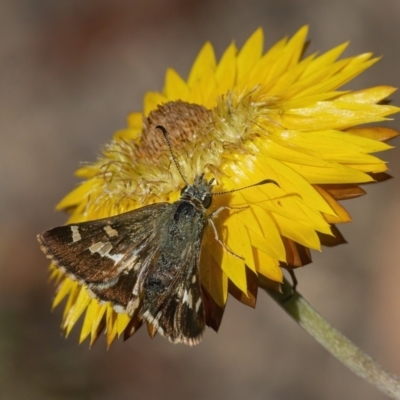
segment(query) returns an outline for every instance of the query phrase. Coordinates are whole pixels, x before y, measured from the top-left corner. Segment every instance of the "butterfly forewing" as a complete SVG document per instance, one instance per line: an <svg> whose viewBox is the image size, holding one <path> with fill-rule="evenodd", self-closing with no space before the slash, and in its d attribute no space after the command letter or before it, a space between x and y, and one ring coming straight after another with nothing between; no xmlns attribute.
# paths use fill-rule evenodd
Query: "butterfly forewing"
<svg viewBox="0 0 400 400"><path fill-rule="evenodd" d="M170 203L158 203L109 218L58 227L37 235L43 250L50 260L71 278L87 285L100 300L116 302L119 306L125 308L132 297L132 290L136 282L141 269L152 262L157 252L160 233L158 227L159 220Z"/></svg>

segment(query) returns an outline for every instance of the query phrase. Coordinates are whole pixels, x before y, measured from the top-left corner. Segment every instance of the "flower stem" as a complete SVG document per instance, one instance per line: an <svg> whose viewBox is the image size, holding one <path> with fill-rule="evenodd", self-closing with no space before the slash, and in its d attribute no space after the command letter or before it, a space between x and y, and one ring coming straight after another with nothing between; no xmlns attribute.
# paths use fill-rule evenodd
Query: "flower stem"
<svg viewBox="0 0 400 400"><path fill-rule="evenodd" d="M400 378L386 371L370 357L359 349L358 347L333 327L296 291L289 299L287 295L291 293L291 285L286 281L282 284L283 294L279 293L271 289L266 280L260 279L259 283L276 302L304 329L334 356L356 374L390 397L396 399L400 399Z"/></svg>

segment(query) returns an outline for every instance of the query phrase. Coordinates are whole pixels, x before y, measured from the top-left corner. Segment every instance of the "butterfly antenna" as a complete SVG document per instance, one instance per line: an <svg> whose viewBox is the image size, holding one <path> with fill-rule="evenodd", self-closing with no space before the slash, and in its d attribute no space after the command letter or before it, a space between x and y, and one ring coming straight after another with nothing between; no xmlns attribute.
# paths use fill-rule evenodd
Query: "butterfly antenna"
<svg viewBox="0 0 400 400"><path fill-rule="evenodd" d="M157 128L161 130L163 134L167 144L174 163L182 179L185 183L187 185L189 185L183 175L179 165L173 153L171 144L169 140L167 131L163 126L159 125L157 125L156 128L157 130Z"/></svg>
<svg viewBox="0 0 400 400"><path fill-rule="evenodd" d="M219 192L212 192L211 194L212 196L217 195L221 195L230 193L243 190L249 188L262 185L271 183L276 185L276 186L280 187L280 185L275 181L271 179L267 179L257 183L240 188L227 191Z"/></svg>

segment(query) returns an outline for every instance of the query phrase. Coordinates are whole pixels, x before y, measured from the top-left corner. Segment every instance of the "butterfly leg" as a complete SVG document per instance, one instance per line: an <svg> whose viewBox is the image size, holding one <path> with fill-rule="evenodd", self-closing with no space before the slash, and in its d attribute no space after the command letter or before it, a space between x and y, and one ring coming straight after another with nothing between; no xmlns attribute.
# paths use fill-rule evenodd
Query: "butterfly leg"
<svg viewBox="0 0 400 400"><path fill-rule="evenodd" d="M242 260L244 260L244 258L235 253L226 246L220 239L218 235L218 233L214 223L211 218L208 221L211 226L212 227L214 232L215 238L221 245L221 246L225 248L225 250L229 252L229 253Z"/></svg>
<svg viewBox="0 0 400 400"><path fill-rule="evenodd" d="M217 217L220 213L221 211L228 210L240 210L248 208L248 206L238 207L223 206L213 211L209 216L209 218L213 218Z"/></svg>

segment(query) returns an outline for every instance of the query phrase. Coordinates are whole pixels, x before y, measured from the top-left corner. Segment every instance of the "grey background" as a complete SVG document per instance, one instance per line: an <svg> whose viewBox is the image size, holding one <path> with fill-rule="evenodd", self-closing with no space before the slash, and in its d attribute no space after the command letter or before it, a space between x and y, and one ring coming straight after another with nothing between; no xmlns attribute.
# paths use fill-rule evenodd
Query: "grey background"
<svg viewBox="0 0 400 400"><path fill-rule="evenodd" d="M208 329L201 345L194 348L171 344L159 337L150 340L144 328L126 343L118 340L108 352L103 338L90 351L86 342L78 347L78 328L67 341L59 333L62 308L49 312L54 289L47 281L47 262L40 252L35 237L36 233L65 221L65 215L53 212L54 205L79 182L72 174L81 161L92 161L114 132L124 127L127 114L142 107L142 97L147 90L161 90L166 68L173 67L185 77L198 51L206 40L211 40L219 57L233 38L240 47L257 26L264 27L266 48L285 35L292 34L305 23L310 24L311 51L325 51L347 40L352 40L347 56L369 51L385 56L380 62L348 86L353 89L381 84L400 86L399 22L400 4L398 0L275 1L205 0L96 1L2 0L0 4L0 386L1 399L200 399L210 398L225 399L385 399L382 395L344 368L282 312L264 293L260 293L257 309L251 310L230 299L219 334ZM390 370L400 375L400 317L399 306L400 258L399 151L383 154L396 178L385 183L368 187L368 196L345 203L355 220L341 229L350 244L314 254L314 263L298 272L301 292L327 319ZM400 104L399 93L392 96L394 104ZM395 121L387 125L400 129L400 123Z"/></svg>

